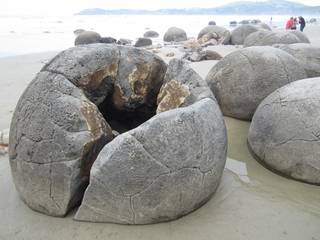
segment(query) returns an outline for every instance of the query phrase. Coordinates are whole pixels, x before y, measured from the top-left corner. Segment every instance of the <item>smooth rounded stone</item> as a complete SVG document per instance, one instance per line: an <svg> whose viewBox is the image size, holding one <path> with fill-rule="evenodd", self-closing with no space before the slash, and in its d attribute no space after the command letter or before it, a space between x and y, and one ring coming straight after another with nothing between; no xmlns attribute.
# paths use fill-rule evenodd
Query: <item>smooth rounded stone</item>
<svg viewBox="0 0 320 240"><path fill-rule="evenodd" d="M9 156L12 175L17 191L24 202L31 208L39 212L54 216L64 216L71 209L80 203L84 191L88 183L90 169L92 164L102 147L113 138L111 129L102 116L95 105L88 100L80 89L75 86L62 75L44 71L38 74L22 95L16 107L11 124L9 144Z"/></svg>
<svg viewBox="0 0 320 240"><path fill-rule="evenodd" d="M172 27L168 29L163 38L165 42L175 42L186 41L187 39L187 35L185 31L183 29L175 27Z"/></svg>
<svg viewBox="0 0 320 240"><path fill-rule="evenodd" d="M256 26L249 24L245 24L247 25L241 25L234 29L231 33L230 43L233 45L243 45L245 38L252 33L260 30L260 28Z"/></svg>
<svg viewBox="0 0 320 240"><path fill-rule="evenodd" d="M237 21L230 21L229 24L231 26L236 26L237 25Z"/></svg>
<svg viewBox="0 0 320 240"><path fill-rule="evenodd" d="M131 45L132 41L133 40L120 38L117 42L117 44L122 45Z"/></svg>
<svg viewBox="0 0 320 240"><path fill-rule="evenodd" d="M244 46L244 47L257 46L271 46L274 44L287 44L298 43L302 41L296 36L289 31L281 32L274 32L265 30L261 30L250 34L246 39L245 37Z"/></svg>
<svg viewBox="0 0 320 240"><path fill-rule="evenodd" d="M138 39L135 44L134 46L137 47L143 47L152 45L152 40L148 38L138 38Z"/></svg>
<svg viewBox="0 0 320 240"><path fill-rule="evenodd" d="M159 37L159 33L155 31L151 30L150 30L146 32L145 32L143 36L146 38L154 38Z"/></svg>
<svg viewBox="0 0 320 240"><path fill-rule="evenodd" d="M294 36L298 37L301 43L310 43L310 41L306 35L300 31L298 30L291 30L290 33L296 35Z"/></svg>
<svg viewBox="0 0 320 240"><path fill-rule="evenodd" d="M230 54L221 59L209 72L206 78L207 83L213 92L220 105L222 111L225 115L241 119L250 120L261 101L272 92L288 83L301 79L306 78L306 74L300 63L293 57L289 54L279 49L267 46L263 47L252 47L241 49Z"/></svg>
<svg viewBox="0 0 320 240"><path fill-rule="evenodd" d="M100 43L115 43L118 41L114 38L110 37L103 37L100 39Z"/></svg>
<svg viewBox="0 0 320 240"><path fill-rule="evenodd" d="M274 46L277 47L284 51L285 51L293 56L299 61L301 66L303 67L306 72L308 78L316 77L320 77L320 47L319 47L315 45L304 43L295 43L297 44L282 45L278 45Z"/></svg>
<svg viewBox="0 0 320 240"><path fill-rule="evenodd" d="M201 30L198 35L198 39L199 39L204 35L208 33L210 33L217 34L220 42L223 44L228 44L230 40L230 35L231 37L230 31L223 27L213 25L209 25Z"/></svg>
<svg viewBox="0 0 320 240"><path fill-rule="evenodd" d="M77 36L86 31L87 30L81 29L77 29L72 32Z"/></svg>
<svg viewBox="0 0 320 240"><path fill-rule="evenodd" d="M316 18L312 18L308 21L311 23L316 23L317 21L317 19Z"/></svg>
<svg viewBox="0 0 320 240"><path fill-rule="evenodd" d="M169 63L166 74L164 78L163 84L158 95L157 102L157 113L163 112L175 108L188 106L202 99L206 98L210 98L216 101L210 89L207 84L189 65L186 61L177 59L172 59Z"/></svg>
<svg viewBox="0 0 320 240"><path fill-rule="evenodd" d="M81 205L75 216L75 220L97 222L108 222L124 224L149 224L173 220L191 212L207 202L218 186L224 167L226 158L227 142L226 130L221 112L216 102L209 98L205 98L187 107L175 109L158 114L137 128L120 135L104 147L91 169L90 182Z"/></svg>
<svg viewBox="0 0 320 240"><path fill-rule="evenodd" d="M294 179L305 182L320 185L320 149L319 145L320 113L320 78L305 79L291 83L277 90L268 96L259 106L253 117L248 136L248 144L254 156L269 168L281 174Z"/></svg>
<svg viewBox="0 0 320 240"><path fill-rule="evenodd" d="M238 23L241 24L250 24L250 20L242 20Z"/></svg>
<svg viewBox="0 0 320 240"><path fill-rule="evenodd" d="M216 22L214 21L209 21L208 25L216 25Z"/></svg>
<svg viewBox="0 0 320 240"><path fill-rule="evenodd" d="M101 36L97 32L89 31L84 31L80 33L75 40L75 44L76 46L79 45L87 44L98 43L101 41Z"/></svg>

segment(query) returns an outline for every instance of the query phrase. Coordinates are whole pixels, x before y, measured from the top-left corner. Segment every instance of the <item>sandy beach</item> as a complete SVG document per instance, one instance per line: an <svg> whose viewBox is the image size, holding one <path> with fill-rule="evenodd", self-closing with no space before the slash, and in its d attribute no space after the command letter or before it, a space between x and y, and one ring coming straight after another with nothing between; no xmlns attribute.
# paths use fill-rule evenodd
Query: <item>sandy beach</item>
<svg viewBox="0 0 320 240"><path fill-rule="evenodd" d="M15 239L138 239L173 239L178 240L199 239L225 239L250 240L261 239L320 240L320 187L295 181L279 176L260 165L249 153L247 147L247 135L250 122L242 121L231 118L225 117L228 133L228 157L226 167L219 188L211 200L201 208L190 214L175 221L160 224L141 226L126 226L111 224L105 224L89 223L73 221L74 211L65 218L54 218L32 211L21 201L15 189L12 179L9 166L8 155L0 155L0 197L0 214L2 220L0 226L0 240ZM21 94L35 75L47 61L57 54L57 52L46 52L42 53L0 58L0 130L9 128L12 115L16 104ZM218 61L204 61L190 64L199 75L204 78L208 72ZM320 45L320 25L307 25L305 32L313 45ZM165 47L160 49L158 54L167 62L172 58L166 57L166 53L173 52L176 57L181 57L182 53L176 48ZM214 46L207 49L217 51L222 57L235 50L236 46Z"/></svg>

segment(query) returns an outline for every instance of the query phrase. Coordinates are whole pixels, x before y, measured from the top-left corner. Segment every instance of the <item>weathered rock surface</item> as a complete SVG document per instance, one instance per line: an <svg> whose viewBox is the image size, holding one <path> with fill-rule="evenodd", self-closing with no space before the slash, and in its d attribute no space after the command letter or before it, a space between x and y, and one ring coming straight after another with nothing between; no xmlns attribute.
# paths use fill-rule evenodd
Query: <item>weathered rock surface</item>
<svg viewBox="0 0 320 240"><path fill-rule="evenodd" d="M57 216L64 216L72 208L80 202L88 181L90 168L97 155L105 144L112 139L111 130L95 105L86 98L81 90L77 88L62 75L43 71L38 74L28 87L18 102L12 121L10 131L9 154L11 169L15 185L21 197L31 209L50 215Z"/></svg>
<svg viewBox="0 0 320 240"><path fill-rule="evenodd" d="M159 33L155 31L151 30L150 30L146 32L145 32L143 36L146 38L154 38L159 37Z"/></svg>
<svg viewBox="0 0 320 240"><path fill-rule="evenodd" d="M222 59L222 56L218 53L215 51L209 50L205 50L203 51L202 51L186 53L182 58L192 62L196 62L208 60L218 60Z"/></svg>
<svg viewBox="0 0 320 240"><path fill-rule="evenodd" d="M208 84L217 99L224 114L236 118L250 120L260 102L271 93L285 84L301 79L306 78L306 73L297 60L289 54L279 49L267 46L265 47L252 47L239 50L226 56L217 63L209 72L206 78Z"/></svg>
<svg viewBox="0 0 320 240"><path fill-rule="evenodd" d="M138 39L135 44L134 46L137 47L143 47L152 45L152 40L148 38L138 38Z"/></svg>
<svg viewBox="0 0 320 240"><path fill-rule="evenodd" d="M75 45L78 46L76 45L90 44L95 43L99 43L101 42L101 38L100 34L97 33L92 31L84 31L80 33L75 40Z"/></svg>
<svg viewBox="0 0 320 240"><path fill-rule="evenodd" d="M299 39L301 43L310 43L310 41L306 35L300 31L298 30L291 30L290 33L295 35Z"/></svg>
<svg viewBox="0 0 320 240"><path fill-rule="evenodd" d="M226 136L226 131L221 113L217 104L211 99L206 98L185 108L176 109L159 114L137 128L119 136L104 148L92 168L90 184L86 191L83 201L74 219L95 222L109 222L125 224L146 224L167 221L183 216L203 205L215 191L222 174L225 162L227 141Z"/></svg>
<svg viewBox="0 0 320 240"><path fill-rule="evenodd" d="M163 38L165 42L178 42L187 40L187 35L185 31L183 29L175 27L172 27L168 29Z"/></svg>
<svg viewBox="0 0 320 240"><path fill-rule="evenodd" d="M270 31L272 31L271 27L267 24L265 23L259 23L257 26L263 29Z"/></svg>
<svg viewBox="0 0 320 240"><path fill-rule="evenodd" d="M319 134L320 124L319 120L320 112L320 78L312 78L294 82L283 87L270 94L259 106L253 117L249 132L248 141L249 146L256 157L265 165L283 175L305 182L320 185L320 161Z"/></svg>
<svg viewBox="0 0 320 240"><path fill-rule="evenodd" d="M307 74L307 77L311 78L314 77L320 77L320 47L319 47L315 45L304 43L296 43L298 44L281 45L275 46L285 51L293 56L299 61L301 65L305 70Z"/></svg>
<svg viewBox="0 0 320 240"><path fill-rule="evenodd" d="M110 37L102 37L100 40L101 43L115 43L118 41L114 38Z"/></svg>
<svg viewBox="0 0 320 240"><path fill-rule="evenodd" d="M86 31L83 29L77 29L72 32L77 36L82 33Z"/></svg>
<svg viewBox="0 0 320 240"><path fill-rule="evenodd" d="M117 44L122 45L131 45L132 41L133 40L120 38L117 42Z"/></svg>
<svg viewBox="0 0 320 240"><path fill-rule="evenodd" d="M188 106L202 99L207 98L215 99L210 89L205 81L190 67L186 61L176 59L172 59L169 63L167 71L164 80L163 84L158 95L157 104L157 113L163 112L175 108Z"/></svg>
<svg viewBox="0 0 320 240"><path fill-rule="evenodd" d="M198 39L199 39L204 35L210 33L218 35L219 41L220 43L224 44L228 44L230 41L230 35L231 37L230 31L223 27L213 25L209 25L201 30L198 35Z"/></svg>
<svg viewBox="0 0 320 240"><path fill-rule="evenodd" d="M241 25L234 29L231 33L230 43L233 45L243 45L245 38L252 33L258 31L262 29L258 27L250 24L245 24L247 25Z"/></svg>
<svg viewBox="0 0 320 240"><path fill-rule="evenodd" d="M302 42L296 35L291 33L290 31L280 32L274 32L265 30L261 30L250 34L246 39L245 37L244 46L244 47L257 46L271 46L274 44L289 44Z"/></svg>

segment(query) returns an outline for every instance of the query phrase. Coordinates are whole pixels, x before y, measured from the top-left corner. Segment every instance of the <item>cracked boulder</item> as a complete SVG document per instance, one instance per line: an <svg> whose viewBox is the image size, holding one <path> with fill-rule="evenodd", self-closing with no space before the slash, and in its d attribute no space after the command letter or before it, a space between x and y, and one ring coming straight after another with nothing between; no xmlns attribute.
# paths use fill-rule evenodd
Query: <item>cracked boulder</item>
<svg viewBox="0 0 320 240"><path fill-rule="evenodd" d="M245 38L244 43L243 42L244 47L257 46L271 46L274 44L287 44L300 43L305 41L301 39L295 34L290 31L284 31L274 32L265 30L261 30L252 33Z"/></svg>
<svg viewBox="0 0 320 240"><path fill-rule="evenodd" d="M213 92L216 98L219 103L223 113L228 116L246 120L250 120L261 101L271 93L285 84L301 79L306 78L306 74L300 63L293 57L289 54L279 49L267 46L262 47L252 47L239 50L232 53L226 56L217 63L209 72L206 78L207 83Z"/></svg>
<svg viewBox="0 0 320 240"><path fill-rule="evenodd" d="M304 43L295 43L297 44L281 45L275 46L282 50L287 52L293 56L299 61L301 65L305 70L307 74L308 78L316 77L320 77L320 47L319 47L315 45Z"/></svg>
<svg viewBox="0 0 320 240"><path fill-rule="evenodd" d="M227 143L226 130L220 109L206 82L189 67L187 63L180 60L172 60L168 67L159 57L141 49L105 44L92 44L78 46L61 52L45 66L27 88L20 99L13 117L10 131L9 156L14 183L21 197L29 207L39 212L54 216L63 216L73 208L82 203L74 219L85 221L121 223L126 224L145 224L173 220L198 208L208 200L217 188L225 165Z"/></svg>
<svg viewBox="0 0 320 240"><path fill-rule="evenodd" d="M119 131L113 124L113 119L119 117L135 116L141 114L144 118L138 116L129 124L138 124L156 113L156 108L149 105L156 105L157 97L166 69L166 65L161 59L150 53L137 49L105 44L90 44L71 48L60 53L47 64L30 84L21 97L15 111L11 124L9 148L9 155L14 182L21 197L32 209L52 216L62 216L80 202L88 182L91 166L103 146L112 140L113 136L112 130Z"/></svg>
<svg viewBox="0 0 320 240"><path fill-rule="evenodd" d="M217 39L219 43L225 44L229 44L230 40L230 31L223 27L214 25L208 25L200 31L198 35L198 39L200 39L206 34L210 33L216 35L217 35Z"/></svg>
<svg viewBox="0 0 320 240"><path fill-rule="evenodd" d="M248 144L251 151L256 158L269 168L285 176L304 182L320 185L320 134L319 114L320 104L320 78L310 78L291 83L277 90L268 96L259 106L253 117L248 136Z"/></svg>

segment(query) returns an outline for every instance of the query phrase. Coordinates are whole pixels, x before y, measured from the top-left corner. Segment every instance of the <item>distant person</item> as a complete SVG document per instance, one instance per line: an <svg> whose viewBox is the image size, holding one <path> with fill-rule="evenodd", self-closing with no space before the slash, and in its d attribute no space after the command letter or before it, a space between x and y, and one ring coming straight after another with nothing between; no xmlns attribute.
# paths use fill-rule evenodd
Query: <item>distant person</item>
<svg viewBox="0 0 320 240"><path fill-rule="evenodd" d="M270 21L270 27L272 27L272 22L273 18L271 16Z"/></svg>
<svg viewBox="0 0 320 240"><path fill-rule="evenodd" d="M285 29L288 30L292 29L292 28L294 24L294 18L292 17L287 21Z"/></svg>
<svg viewBox="0 0 320 240"><path fill-rule="evenodd" d="M299 16L300 31L303 32L304 29L306 24L305 19L301 16Z"/></svg>
<svg viewBox="0 0 320 240"><path fill-rule="evenodd" d="M297 28L297 22L298 24L297 18L293 18L293 24L291 28L291 30L296 30Z"/></svg>

